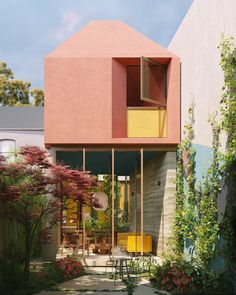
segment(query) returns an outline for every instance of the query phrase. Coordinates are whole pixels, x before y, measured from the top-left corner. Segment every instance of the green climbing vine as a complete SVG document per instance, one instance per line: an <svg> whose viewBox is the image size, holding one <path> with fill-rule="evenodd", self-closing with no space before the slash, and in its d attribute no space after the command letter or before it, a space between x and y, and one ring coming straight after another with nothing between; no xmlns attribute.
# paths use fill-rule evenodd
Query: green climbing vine
<svg viewBox="0 0 236 295"><path fill-rule="evenodd" d="M177 170L176 185L177 189L176 196L176 210L174 226L174 251L178 254L182 254L184 247L184 243L186 239L194 240L194 226L196 218L195 209L196 204L195 195L195 151L193 147L192 141L194 137L194 133L193 124L194 123L193 114L194 104L188 109L189 118L188 122L184 125L184 138L178 148L177 155Z"/></svg>
<svg viewBox="0 0 236 295"><path fill-rule="evenodd" d="M208 122L211 122L213 139L212 144L212 160L211 164L199 185L196 185L195 168L196 163L195 158L196 153L192 141L194 137L194 122L193 118L194 104L188 109L189 117L188 123L185 124L184 134L184 138L179 146L177 154L177 182L176 205L176 210L174 228L174 251L178 254L183 253L184 245L188 246L192 246L200 263L206 266L214 254L219 232L217 205L217 198L221 189L222 171L222 164L221 166L222 157L219 151L220 143L219 138L221 127L215 121L216 114L212 115Z"/></svg>
<svg viewBox="0 0 236 295"><path fill-rule="evenodd" d="M225 165L224 169L225 175L225 183L228 188L225 212L222 224L221 225L221 233L225 242L225 248L224 255L227 262L231 262L236 256L234 249L235 248L236 240L233 223L236 219L235 211L236 207L235 197L236 193L236 114L236 50L233 38L225 38L223 35L220 42L221 60L220 64L224 75L224 85L222 89L221 110L220 108L221 116L221 129L225 132L227 137L226 142L226 149L224 157L224 161Z"/></svg>
<svg viewBox="0 0 236 295"><path fill-rule="evenodd" d="M222 156L219 151L220 143L219 137L221 128L219 124L217 124L215 119L216 113L210 117L209 122L211 123L212 129L213 140L212 141L212 160L211 164L199 185L199 193L198 216L198 221L196 225L196 239L195 244L196 254L199 261L203 266L208 266L208 263L214 255L218 239L219 231L218 215L217 200L219 194L221 190L222 170Z"/></svg>
<svg viewBox="0 0 236 295"><path fill-rule="evenodd" d="M233 253L232 249L236 241L233 223L236 219L235 213L236 205L235 199L236 191L236 105L236 50L233 44L233 38L222 38L220 45L221 55L221 60L220 64L224 75L224 83L221 102L220 115L220 123L216 122L217 114L213 114L209 120L212 127L212 160L209 168L198 186L196 186L195 169L195 151L192 142L194 135L193 104L189 109L189 119L184 129L184 137L177 150L176 211L173 232L175 253L182 254L186 241L190 240L191 244L195 250L195 254L199 262L204 266L208 266L216 253L217 244L220 237L224 238L226 253L225 257L230 261ZM227 199L223 222L219 225L218 220L217 199L221 190L222 182L223 178L227 188ZM220 143L220 136L223 131L227 136L225 154L219 153Z"/></svg>

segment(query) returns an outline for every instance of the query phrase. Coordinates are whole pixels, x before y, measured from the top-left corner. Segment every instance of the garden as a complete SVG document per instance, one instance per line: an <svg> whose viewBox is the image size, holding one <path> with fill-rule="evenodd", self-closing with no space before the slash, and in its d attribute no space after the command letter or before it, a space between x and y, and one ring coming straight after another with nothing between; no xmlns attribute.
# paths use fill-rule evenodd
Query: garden
<svg viewBox="0 0 236 295"><path fill-rule="evenodd" d="M176 209L173 230L173 237L169 244L170 251L168 256L164 256L161 264L151 264L148 274L152 286L158 290L164 290L174 294L233 294L236 289L236 273L235 230L233 223L235 219L236 169L236 83L235 79L236 53L231 38L223 38L220 45L221 55L221 67L225 77L222 93L221 106L219 112L211 115L208 122L212 127L212 157L211 164L199 183L196 179L196 154L193 143L194 137L194 102L189 109L189 121L185 124L184 137L177 150ZM81 205L100 207L92 201L92 196L98 185L96 178L86 172L70 169L70 167L59 164L51 164L47 152L37 147L28 146L21 148L17 155L17 162L11 163L0 155L0 215L7 230L4 252L0 259L0 294L34 294L43 289L55 290L57 284L85 274L81 261L77 256L71 255L53 262L41 264L40 269L34 268L31 261L40 257L41 245L50 243L52 238L52 228L61 223L61 208L63 203L72 196L74 201ZM221 194L223 186L227 187L226 205L224 215L220 224L218 211L217 200ZM92 211L91 219L87 221L86 227L100 229L109 226L111 211L106 212L107 220L106 224L96 224L96 212ZM133 294L135 287L135 280L127 279L125 283L129 294ZM220 152L220 137L223 133L227 136L225 153ZM109 197L111 183L110 179L106 179L103 184L104 190ZM125 215L119 222L121 228L127 227ZM134 271L138 272L142 267L136 265Z"/></svg>

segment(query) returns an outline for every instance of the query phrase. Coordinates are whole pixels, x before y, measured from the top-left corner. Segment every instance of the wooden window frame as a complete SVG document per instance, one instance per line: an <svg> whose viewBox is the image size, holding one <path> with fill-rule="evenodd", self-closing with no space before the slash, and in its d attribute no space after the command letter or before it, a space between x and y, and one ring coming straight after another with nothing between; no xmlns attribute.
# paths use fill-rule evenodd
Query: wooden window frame
<svg viewBox="0 0 236 295"><path fill-rule="evenodd" d="M158 107L165 108L167 107L167 102L166 104L167 98L167 66L160 63L152 60L148 58L142 56L140 59L140 100L142 101L151 103L157 105ZM163 68L164 69L165 77L165 94L164 92L165 99L165 103L162 103L158 102L154 99L147 97L145 97L144 92L144 62L153 63L151 64L157 65Z"/></svg>

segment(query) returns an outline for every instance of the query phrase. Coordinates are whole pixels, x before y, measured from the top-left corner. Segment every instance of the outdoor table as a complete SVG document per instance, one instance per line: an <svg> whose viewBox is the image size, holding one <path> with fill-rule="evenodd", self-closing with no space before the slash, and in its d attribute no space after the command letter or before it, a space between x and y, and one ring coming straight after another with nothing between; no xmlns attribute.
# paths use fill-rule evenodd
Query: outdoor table
<svg viewBox="0 0 236 295"><path fill-rule="evenodd" d="M129 263L127 262L132 260L132 258L124 257L125 258L121 257L123 258L117 258L113 259L115 260L115 267L114 282L114 286L117 278L117 272L122 280L123 280L124 274L124 268L126 271L127 276L129 276L128 264Z"/></svg>

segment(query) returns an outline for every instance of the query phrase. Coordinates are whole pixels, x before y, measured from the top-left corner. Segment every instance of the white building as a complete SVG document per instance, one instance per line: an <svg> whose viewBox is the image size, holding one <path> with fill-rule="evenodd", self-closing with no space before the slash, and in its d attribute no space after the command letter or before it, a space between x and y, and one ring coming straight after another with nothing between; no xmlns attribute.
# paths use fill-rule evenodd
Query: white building
<svg viewBox="0 0 236 295"><path fill-rule="evenodd" d="M233 36L236 43L236 0L194 0L190 8L170 43L168 49L180 57L181 61L181 108L182 118L181 123L183 132L184 123L188 117L187 111L193 98L195 103L195 137L194 141L197 154L197 173L198 177L202 174L209 162L210 149L212 138L211 127L208 122L209 114L219 110L219 104L221 97L223 82L223 74L219 64L220 62L220 49L217 48L220 42L222 33L226 36ZM201 158L201 165L199 164Z"/></svg>

